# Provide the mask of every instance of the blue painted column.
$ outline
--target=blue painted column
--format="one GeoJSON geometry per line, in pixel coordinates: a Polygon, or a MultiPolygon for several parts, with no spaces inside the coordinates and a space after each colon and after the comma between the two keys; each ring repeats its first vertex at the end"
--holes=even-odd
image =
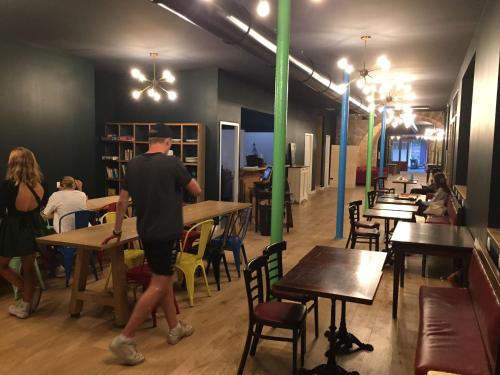
{"type": "Polygon", "coordinates": [[[342,94],[341,117],[340,138],[339,161],[338,179],[337,202],[336,229],[336,239],[342,239],[343,237],[344,216],[345,198],[345,186],[346,164],[347,142],[349,111],[349,99],[350,91],[349,87],[350,75],[344,70],[343,77],[343,84],[347,86],[343,95],[342,94]]]}
{"type": "Polygon", "coordinates": [[[379,177],[383,177],[384,175],[384,171],[383,171],[385,163],[385,147],[386,127],[387,107],[388,106],[384,105],[382,113],[381,133],[380,142],[380,150],[379,171],[379,177]]]}

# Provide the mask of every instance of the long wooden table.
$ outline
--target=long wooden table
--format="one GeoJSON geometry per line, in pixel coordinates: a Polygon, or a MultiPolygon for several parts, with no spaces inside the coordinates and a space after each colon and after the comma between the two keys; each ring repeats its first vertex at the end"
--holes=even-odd
{"type": "Polygon", "coordinates": [[[393,288],[393,319],[397,318],[399,286],[404,287],[404,260],[406,254],[414,253],[426,255],[433,255],[462,258],[464,267],[467,271],[470,258],[474,245],[473,239],[466,227],[447,225],[434,225],[423,223],[415,223],[401,222],[397,224],[391,239],[392,246],[395,256],[393,288]]]}
{"type": "Polygon", "coordinates": [[[87,201],[87,209],[93,211],[98,211],[112,204],[116,204],[117,203],[119,199],[119,195],[112,195],[114,196],[109,196],[97,198],[89,199],[87,201]]]}
{"type": "Polygon", "coordinates": [[[412,212],[392,210],[387,210],[377,209],[368,209],[363,213],[363,217],[369,218],[382,219],[384,220],[384,234],[386,249],[388,249],[390,228],[390,220],[394,220],[396,224],[399,220],[406,221],[410,221],[414,220],[414,215],[412,212]]]}
{"type": "MultiPolygon", "coordinates": [[[[114,223],[103,224],[59,234],[54,234],[37,238],[37,242],[42,245],[68,246],[77,248],[70,304],[70,315],[77,318],[82,311],[84,301],[89,301],[115,308],[116,324],[122,326],[127,322],[130,313],[127,300],[126,272],[122,248],[127,244],[139,238],[136,227],[136,217],[124,219],[120,241],[112,241],[104,246],[102,242],[111,234],[114,227],[114,223]],[[111,296],[107,293],[88,290],[86,288],[90,251],[109,251],[111,259],[113,286],[113,295],[111,296]]],[[[233,214],[252,205],[248,203],[241,203],[214,201],[204,201],[204,202],[183,206],[183,213],[184,225],[191,225],[211,218],[233,214]]]]}
{"type": "Polygon", "coordinates": [[[382,270],[387,254],[385,253],[360,250],[350,250],[321,246],[316,246],[305,256],[299,262],[296,266],[273,286],[277,288],[303,294],[331,299],[331,321],[328,335],[330,343],[330,349],[328,353],[328,362],[311,370],[302,370],[301,374],[357,374],[357,372],[348,372],[337,365],[335,355],[340,352],[347,353],[358,350],[364,350],[373,351],[373,347],[369,344],[364,344],[346,330],[346,303],[350,302],[371,305],[375,297],[382,275],[382,270]],[[335,301],[339,299],[342,303],[341,321],[338,331],[335,326],[335,301]],[[356,344],[358,348],[353,350],[352,345],[356,344]]]}

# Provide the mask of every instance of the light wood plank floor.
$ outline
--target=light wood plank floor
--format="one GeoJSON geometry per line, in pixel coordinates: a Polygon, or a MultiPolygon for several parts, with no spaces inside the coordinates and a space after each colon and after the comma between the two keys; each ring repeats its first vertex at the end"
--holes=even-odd
{"type": "MultiPolygon", "coordinates": [[[[167,325],[160,316],[158,328],[142,328],[137,335],[138,346],[147,358],[145,363],[134,368],[120,366],[107,349],[109,342],[120,330],[113,326],[113,316],[110,310],[86,303],[81,319],[73,319],[68,316],[69,290],[64,287],[62,279],[49,279],[49,290],[43,294],[39,311],[29,319],[22,321],[9,316],[6,310],[12,299],[11,293],[4,293],[0,298],[0,374],[112,374],[120,372],[134,374],[235,374],[243,347],[247,328],[248,314],[243,280],[237,280],[234,264],[230,264],[234,280],[229,284],[223,275],[222,291],[218,293],[211,274],[212,297],[208,297],[200,281],[196,286],[195,306],[189,309],[186,292],[179,289],[177,295],[182,310],[180,318],[193,324],[196,330],[195,334],[172,347],[166,343],[167,325]]],[[[348,304],[348,329],[361,339],[374,345],[375,352],[360,352],[338,359],[346,369],[358,371],[362,374],[412,374],[418,324],[418,290],[420,285],[449,285],[438,278],[446,275],[450,266],[447,260],[429,259],[429,278],[420,278],[420,256],[408,257],[408,268],[405,288],[401,291],[399,317],[397,321],[391,319],[392,293],[392,268],[385,270],[374,304],[370,306],[348,304]]],[[[313,194],[308,202],[294,206],[295,227],[285,237],[289,245],[284,259],[285,269],[289,269],[316,244],[344,247],[345,241],[333,241],[335,229],[336,189],[329,189],[313,194]]],[[[245,374],[291,374],[291,344],[261,341],[256,356],[247,360],[245,374]]],[[[306,367],[313,367],[322,362],[327,340],[322,336],[315,340],[313,329],[313,317],[309,315],[306,367]]],[[[246,246],[249,257],[258,255],[269,239],[255,234],[252,227],[248,234],[246,246]]],[[[329,325],[329,300],[320,300],[320,329],[323,333],[329,325]]],[[[346,201],[363,198],[363,188],[347,190],[346,201]]],[[[96,288],[102,288],[102,281],[89,283],[96,288]]],[[[347,219],[344,233],[348,232],[347,219]]]]}

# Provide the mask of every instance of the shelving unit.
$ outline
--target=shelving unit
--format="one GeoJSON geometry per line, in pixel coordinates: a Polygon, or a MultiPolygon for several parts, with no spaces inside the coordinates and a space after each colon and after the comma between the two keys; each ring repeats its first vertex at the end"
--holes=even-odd
{"type": "MultiPolygon", "coordinates": [[[[103,168],[105,176],[105,191],[107,195],[118,195],[125,174],[126,165],[130,159],[147,151],[149,143],[149,128],[157,123],[106,123],[101,140],[104,144],[104,153],[102,157],[103,168]]],[[[182,160],[192,177],[196,179],[204,192],[205,173],[205,129],[202,124],[192,123],[164,123],[172,128],[173,134],[172,150],[175,156],[182,160]]],[[[197,199],[185,194],[184,200],[189,203],[205,200],[203,191],[201,196],[197,199]]]]}

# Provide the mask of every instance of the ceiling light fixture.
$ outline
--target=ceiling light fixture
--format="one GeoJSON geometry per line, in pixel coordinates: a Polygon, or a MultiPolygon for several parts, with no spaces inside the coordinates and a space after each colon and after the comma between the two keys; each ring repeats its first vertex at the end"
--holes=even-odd
{"type": "Polygon", "coordinates": [[[260,17],[267,17],[270,13],[270,5],[269,1],[265,0],[260,0],[257,5],[256,9],[257,13],[260,17]]]}
{"type": "Polygon", "coordinates": [[[130,72],[132,77],[142,83],[146,82],[147,84],[142,90],[133,90],[131,93],[132,99],[139,100],[144,92],[156,102],[160,101],[163,93],[165,93],[168,100],[173,101],[177,99],[178,95],[176,91],[165,88],[163,85],[168,84],[173,84],[176,79],[170,70],[163,70],[161,78],[156,78],[156,59],[159,53],[151,52],[150,55],[153,60],[153,79],[149,79],[137,68],[132,68],[130,72]]]}

